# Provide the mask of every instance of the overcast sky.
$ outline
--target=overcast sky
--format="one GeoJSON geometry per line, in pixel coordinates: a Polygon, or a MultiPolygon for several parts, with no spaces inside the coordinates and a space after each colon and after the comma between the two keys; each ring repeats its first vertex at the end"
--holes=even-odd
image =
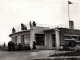
{"type": "MultiPolygon", "coordinates": [[[[12,39],[9,38],[9,34],[12,32],[12,28],[15,27],[15,28],[20,27],[20,24],[23,23],[27,25],[28,24],[30,20],[40,24],[46,24],[50,26],[58,25],[60,24],[64,25],[68,25],[69,19],[68,21],[68,0],[0,0],[0,44],[3,44],[5,41],[6,43],[12,39]]],[[[69,0],[74,4],[70,4],[69,7],[70,5],[70,20],[73,20],[74,21],[74,25],[78,27],[80,27],[80,0],[69,0]]]]}

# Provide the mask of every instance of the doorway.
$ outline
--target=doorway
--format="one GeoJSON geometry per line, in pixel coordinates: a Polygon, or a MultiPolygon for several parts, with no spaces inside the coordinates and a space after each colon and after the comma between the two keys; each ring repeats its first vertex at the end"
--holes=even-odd
{"type": "Polygon", "coordinates": [[[56,41],[55,34],[52,34],[52,47],[56,47],[56,41]]]}

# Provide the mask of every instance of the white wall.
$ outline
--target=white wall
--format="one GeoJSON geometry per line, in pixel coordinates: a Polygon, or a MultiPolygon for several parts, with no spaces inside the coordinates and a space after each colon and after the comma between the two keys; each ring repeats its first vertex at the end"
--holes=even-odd
{"type": "Polygon", "coordinates": [[[43,32],[44,29],[48,29],[50,28],[38,27],[32,27],[32,29],[30,33],[30,45],[32,49],[32,47],[33,41],[35,41],[35,34],[45,34],[45,46],[43,46],[37,45],[37,49],[52,49],[56,48],[52,46],[52,34],[55,34],[55,31],[51,32],[43,32]]]}
{"type": "MultiPolygon", "coordinates": [[[[33,41],[35,41],[35,34],[46,34],[42,31],[45,29],[50,29],[46,27],[39,27],[35,26],[37,27],[32,27],[31,31],[30,32],[30,45],[32,49],[33,41]]],[[[39,48],[43,48],[42,46],[39,46],[39,48]]],[[[45,42],[45,46],[44,47],[46,46],[46,39],[45,42]]],[[[37,47],[38,49],[38,46],[37,47]]]]}

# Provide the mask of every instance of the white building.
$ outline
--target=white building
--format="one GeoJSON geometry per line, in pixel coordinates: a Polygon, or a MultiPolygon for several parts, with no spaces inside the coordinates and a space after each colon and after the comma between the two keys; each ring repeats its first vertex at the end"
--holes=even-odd
{"type": "Polygon", "coordinates": [[[51,29],[47,27],[40,27],[34,26],[30,29],[25,31],[22,31],[18,32],[8,35],[13,39],[11,40],[18,44],[21,43],[22,43],[22,45],[26,44],[30,44],[31,49],[32,48],[33,42],[34,41],[36,41],[36,48],[39,49],[59,49],[60,44],[59,40],[60,42],[59,35],[59,30],[55,29],[51,29]]]}
{"type": "Polygon", "coordinates": [[[33,43],[33,41],[36,41],[36,48],[39,49],[58,49],[56,50],[60,49],[60,45],[63,45],[64,47],[68,45],[69,43],[73,41],[78,42],[80,42],[80,30],[71,28],[65,28],[59,27],[61,28],[57,27],[59,28],[54,28],[50,29],[49,27],[43,27],[35,26],[31,27],[31,29],[23,31],[13,33],[9,35],[12,39],[12,41],[13,41],[18,44],[21,43],[22,43],[22,45],[26,44],[25,45],[29,44],[32,49],[33,43]]]}

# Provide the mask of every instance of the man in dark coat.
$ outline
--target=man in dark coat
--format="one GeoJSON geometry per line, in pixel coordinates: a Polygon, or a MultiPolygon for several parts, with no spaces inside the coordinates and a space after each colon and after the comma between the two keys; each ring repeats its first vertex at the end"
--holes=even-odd
{"type": "Polygon", "coordinates": [[[11,41],[9,41],[8,44],[8,51],[11,51],[11,41]]]}
{"type": "Polygon", "coordinates": [[[8,50],[11,51],[15,50],[15,46],[14,42],[10,41],[8,43],[8,50]]]}
{"type": "Polygon", "coordinates": [[[33,41],[33,50],[36,50],[36,43],[37,42],[33,41]]]}
{"type": "Polygon", "coordinates": [[[16,50],[15,49],[15,44],[16,43],[12,42],[11,47],[12,47],[12,51],[16,50]]]}
{"type": "Polygon", "coordinates": [[[22,49],[22,45],[23,44],[19,43],[18,48],[19,51],[23,50],[22,49]]]}
{"type": "Polygon", "coordinates": [[[24,25],[25,24],[21,23],[21,30],[24,30],[24,25]]]}

